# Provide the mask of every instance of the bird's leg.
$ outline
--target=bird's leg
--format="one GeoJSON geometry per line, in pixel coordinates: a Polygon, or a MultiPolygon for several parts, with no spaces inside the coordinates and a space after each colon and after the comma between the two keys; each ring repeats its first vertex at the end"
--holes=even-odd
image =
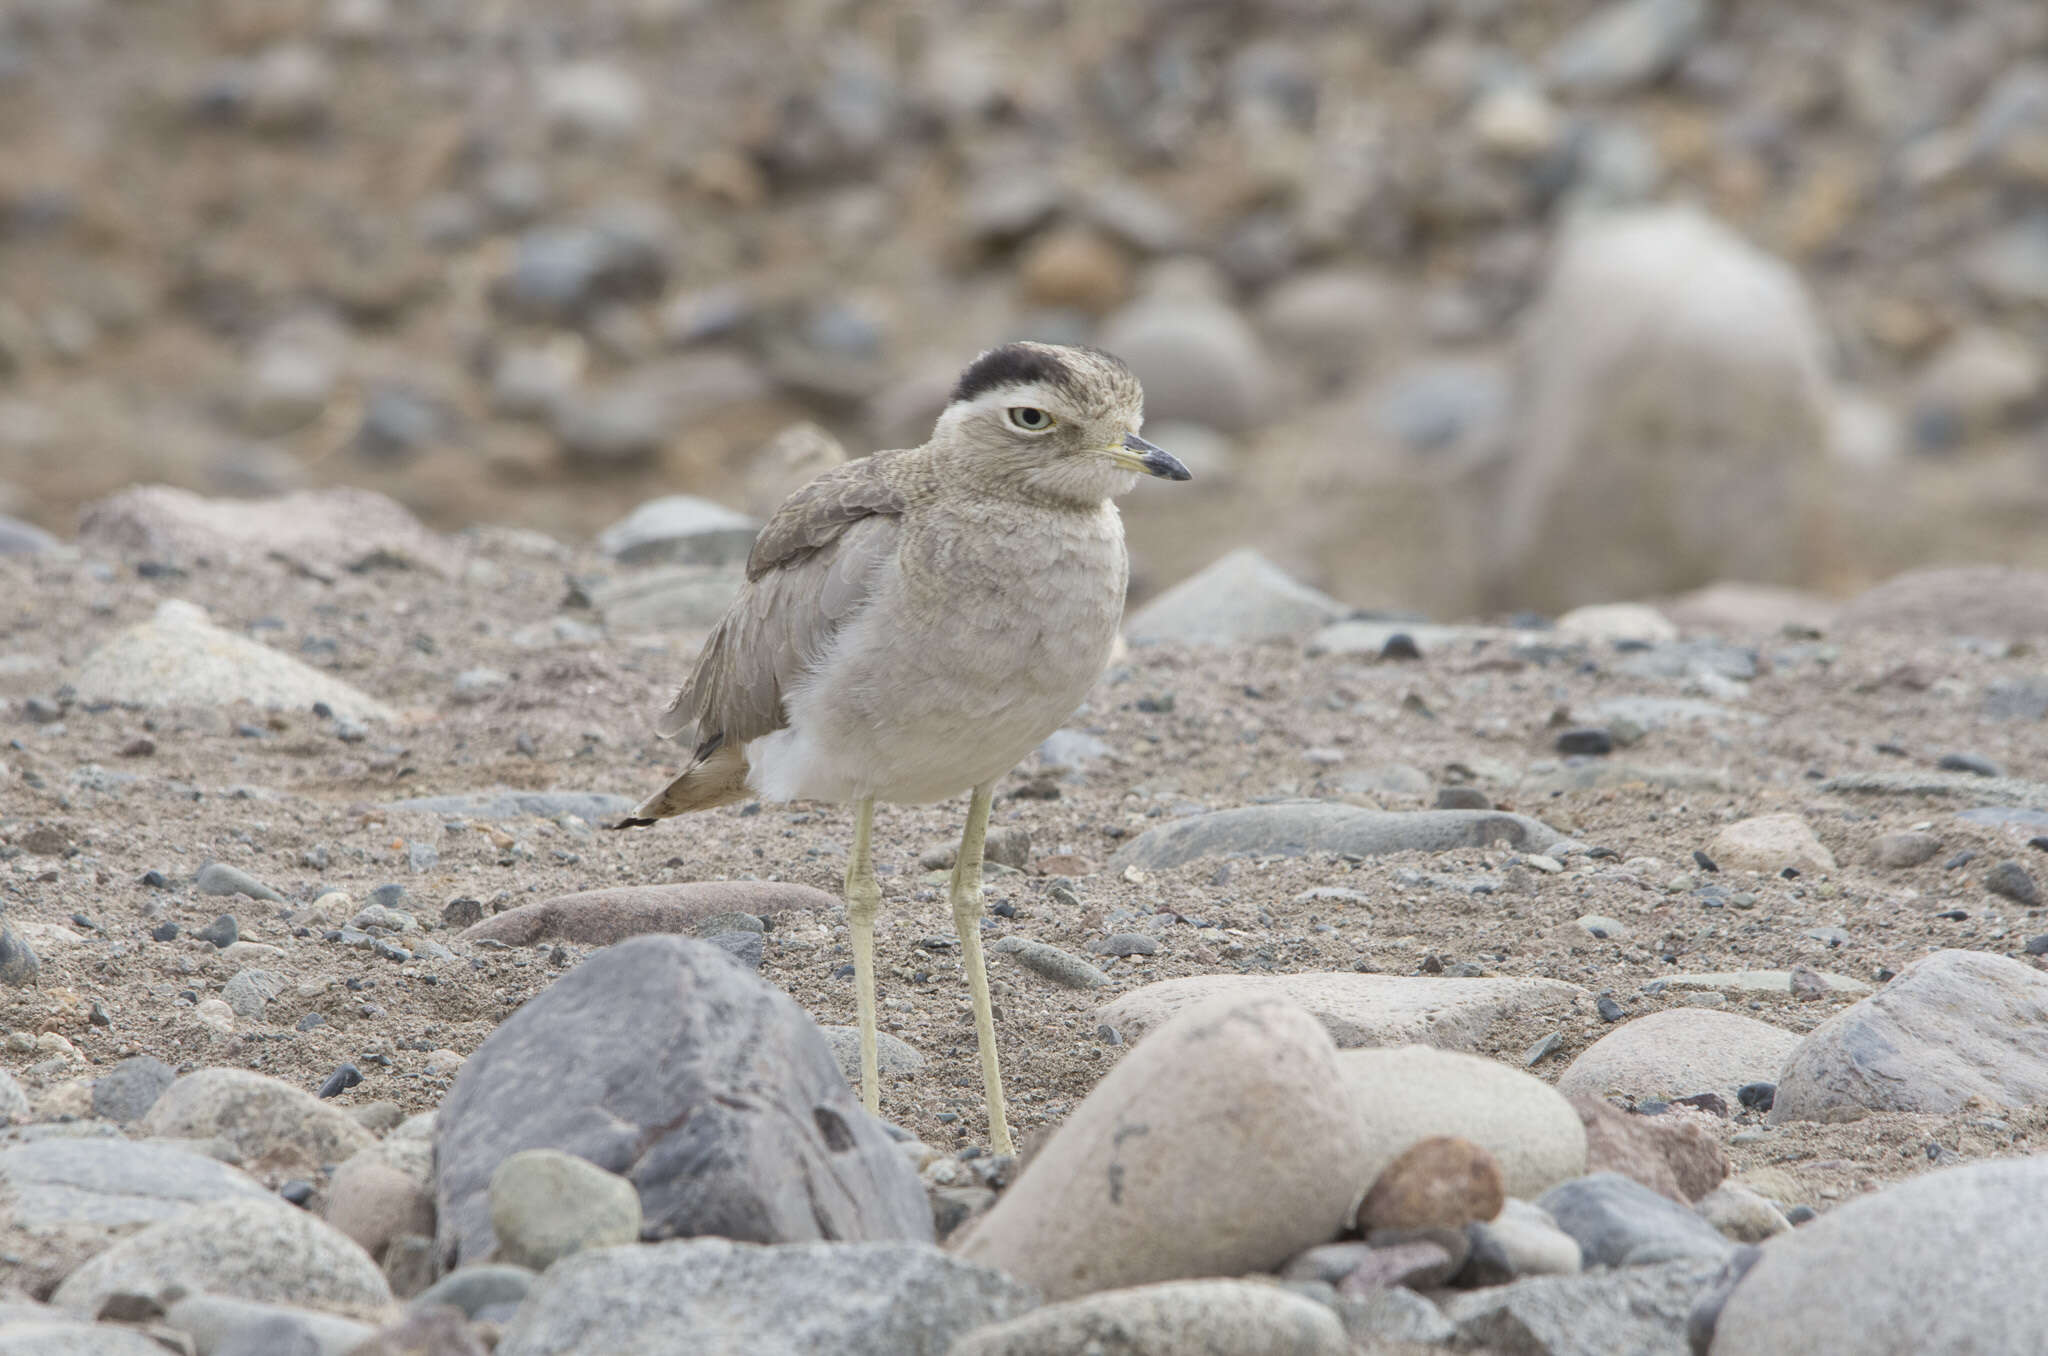
{"type": "Polygon", "coordinates": [[[983,848],[993,788],[993,781],[974,788],[951,882],[951,901],[972,999],[987,1102],[993,1151],[1001,1155],[1015,1152],[1007,1124],[987,977],[980,935],[983,848]]]}
{"type": "Polygon", "coordinates": [[[882,897],[871,865],[870,842],[875,803],[871,796],[859,801],[854,844],[845,879],[845,893],[854,959],[862,1100],[869,1112],[878,1112],[879,1099],[873,927],[882,897]]]}

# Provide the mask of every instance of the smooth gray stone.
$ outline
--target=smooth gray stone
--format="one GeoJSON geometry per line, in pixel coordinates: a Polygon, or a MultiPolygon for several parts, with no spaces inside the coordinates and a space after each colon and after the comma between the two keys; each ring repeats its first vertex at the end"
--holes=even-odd
{"type": "Polygon", "coordinates": [[[555,1147],[633,1181],[643,1205],[643,1237],[657,1239],[706,1234],[764,1242],[931,1238],[931,1216],[921,1184],[878,1120],[856,1101],[823,1034],[795,1002],[708,943],[665,934],[635,938],[598,952],[511,1015],[466,1061],[437,1117],[435,1134],[440,1248],[448,1264],[477,1260],[493,1248],[487,1186],[500,1163],[522,1149],[555,1147]]]}
{"type": "Polygon", "coordinates": [[[36,525],[4,514],[0,514],[0,556],[16,555],[23,556],[39,554],[59,548],[62,544],[59,539],[36,525]]]}
{"type": "Polygon", "coordinates": [[[92,1091],[94,1116],[124,1124],[139,1121],[176,1079],[176,1069],[159,1059],[145,1054],[124,1059],[94,1081],[92,1091]]]}
{"type": "Polygon", "coordinates": [[[522,1302],[537,1278],[537,1274],[523,1267],[500,1263],[484,1263],[461,1268],[444,1276],[411,1301],[411,1308],[418,1309],[439,1305],[453,1306],[473,1318],[486,1308],[501,1305],[516,1305],[522,1302]]]}
{"type": "Polygon", "coordinates": [[[1289,856],[1321,851],[1366,856],[1413,850],[1435,852],[1505,843],[1523,851],[1545,852],[1566,837],[1537,820],[1508,812],[1467,810],[1376,811],[1333,802],[1302,800],[1208,812],[1149,829],[1113,854],[1110,867],[1171,868],[1203,857],[1237,852],[1289,856]]]}
{"type": "Polygon", "coordinates": [[[221,862],[209,862],[201,867],[195,878],[195,886],[203,894],[215,896],[242,896],[280,903],[287,902],[281,894],[241,869],[221,862]]]}
{"type": "Polygon", "coordinates": [[[2041,1259],[2048,1250],[2048,1154],[1989,1161],[1936,1171],[1855,1199],[1763,1246],[1754,1265],[1735,1286],[1719,1313],[1712,1350],[1718,1356],[1763,1352],[1855,1353],[1859,1356],[1931,1356],[1936,1353],[1970,1353],[1974,1356],[2030,1356],[2041,1351],[2048,1326],[2048,1287],[2041,1284],[2041,1259]]]}
{"type": "Polygon", "coordinates": [[[496,1356],[661,1356],[683,1350],[678,1337],[687,1333],[690,1351],[777,1356],[830,1352],[834,1356],[945,1356],[958,1336],[1035,1308],[1039,1297],[1031,1288],[997,1271],[961,1261],[926,1243],[806,1243],[767,1247],[721,1239],[684,1240],[590,1251],[563,1260],[542,1276],[505,1329],[496,1356]]]}
{"type": "Polygon", "coordinates": [[[1535,1203],[1551,1215],[1559,1229],[1579,1244],[1585,1266],[1632,1266],[1688,1258],[1723,1261],[1734,1245],[1698,1214],[1632,1179],[1615,1172],[1599,1172],[1558,1185],[1542,1195],[1535,1203]]]}
{"type": "Polygon", "coordinates": [[[1569,1275],[1532,1277],[1451,1297],[1443,1305],[1444,1314],[1456,1325],[1462,1346],[1513,1356],[1688,1356],[1687,1319],[1699,1295],[1712,1285],[1722,1266],[1719,1259],[1687,1258],[1668,1262],[1569,1275]]]}
{"type": "Polygon", "coordinates": [[[193,1337],[199,1356],[319,1356],[345,1356],[376,1332],[367,1324],[324,1313],[214,1295],[197,1295],[171,1304],[164,1318],[169,1327],[193,1337]]]}
{"type": "Polygon", "coordinates": [[[384,808],[477,819],[507,819],[529,816],[550,818],[570,813],[592,823],[617,819],[638,804],[633,798],[614,794],[572,791],[517,792],[501,791],[413,798],[387,804],[384,808]]]}
{"type": "Polygon", "coordinates": [[[991,953],[1009,955],[1019,964],[1051,982],[1070,989],[1089,989],[1107,986],[1112,982],[1101,970],[1079,957],[1046,943],[1011,935],[999,939],[988,948],[991,953]]]}
{"type": "Polygon", "coordinates": [[[46,1321],[10,1321],[0,1324],[0,1356],[165,1356],[165,1348],[136,1329],[122,1326],[91,1324],[56,1316],[46,1321]]]}

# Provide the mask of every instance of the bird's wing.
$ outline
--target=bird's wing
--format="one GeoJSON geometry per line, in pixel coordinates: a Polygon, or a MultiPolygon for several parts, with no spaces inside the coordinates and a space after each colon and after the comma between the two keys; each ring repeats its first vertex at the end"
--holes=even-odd
{"type": "Polygon", "coordinates": [[[747,580],[699,655],[695,670],[656,724],[662,737],[672,738],[694,729],[693,744],[702,753],[722,741],[745,743],[785,726],[784,695],[825,651],[834,635],[868,598],[876,572],[896,554],[905,499],[881,474],[881,458],[870,457],[831,469],[793,494],[768,521],[758,536],[747,565],[747,580]]]}

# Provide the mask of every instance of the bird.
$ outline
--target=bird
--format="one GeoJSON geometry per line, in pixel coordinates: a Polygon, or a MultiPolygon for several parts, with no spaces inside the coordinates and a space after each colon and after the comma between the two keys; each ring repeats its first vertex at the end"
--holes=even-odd
{"type": "Polygon", "coordinates": [[[792,493],[759,530],[738,591],[655,729],[690,750],[684,770],[614,826],[620,830],[748,799],[853,804],[854,839],[843,882],[855,975],[862,1104],[879,1114],[873,931],[881,900],[870,848],[876,803],[927,804],[968,793],[967,814],[948,893],[969,986],[994,1152],[1012,1154],[980,932],[983,846],[995,784],[1071,716],[1107,665],[1121,628],[1129,563],[1116,499],[1146,477],[1185,482],[1191,474],[1177,458],[1142,438],[1143,388],[1123,360],[1096,348],[1018,341],[985,350],[963,369],[925,444],[877,453],[829,468],[792,493]]]}

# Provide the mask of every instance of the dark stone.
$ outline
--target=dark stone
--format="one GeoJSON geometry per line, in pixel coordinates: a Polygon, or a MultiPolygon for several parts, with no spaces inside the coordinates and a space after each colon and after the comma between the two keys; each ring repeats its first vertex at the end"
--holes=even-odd
{"type": "Polygon", "coordinates": [[[321,1099],[330,1098],[361,1083],[362,1075],[359,1069],[352,1063],[342,1063],[330,1074],[317,1091],[316,1096],[321,1099]]]}
{"type": "Polygon", "coordinates": [[[2039,907],[2042,895],[2030,874],[2019,862],[2009,859],[2000,862],[1987,872],[1984,883],[1986,889],[2026,907],[2039,907]]]}
{"type": "Polygon", "coordinates": [[[0,922],[0,983],[19,987],[35,982],[41,964],[33,949],[9,929],[4,922],[0,922]]]}
{"type": "Polygon", "coordinates": [[[723,950],[751,970],[760,971],[764,958],[764,938],[762,933],[740,930],[717,934],[705,939],[710,944],[723,950]]]}
{"type": "Polygon", "coordinates": [[[307,1207],[316,1190],[311,1182],[301,1179],[295,1179],[283,1183],[278,1189],[278,1195],[288,1203],[301,1208],[307,1207]]]}
{"type": "Polygon", "coordinates": [[[1785,1211],[1786,1220],[1796,1227],[1809,1222],[1818,1217],[1818,1212],[1810,1205],[1796,1204],[1785,1211]]]}
{"type": "Polygon", "coordinates": [[[647,1241],[708,1234],[765,1243],[823,1240],[932,1239],[932,1215],[921,1184],[878,1120],[858,1105],[823,1034],[795,1002],[713,946],[673,935],[632,938],[597,953],[511,1015],[464,1064],[436,1122],[439,1247],[451,1266],[483,1256],[494,1246],[487,1191],[492,1172],[515,1151],[546,1147],[576,1154],[635,1183],[641,1197],[647,1241]]]}
{"type": "Polygon", "coordinates": [[[239,939],[239,925],[233,914],[222,914],[211,923],[193,933],[198,939],[212,943],[216,948],[223,950],[232,945],[239,939]]]}
{"type": "Polygon", "coordinates": [[[140,883],[147,888],[158,889],[170,889],[170,881],[160,870],[152,869],[145,872],[140,879],[140,883]]]}
{"type": "Polygon", "coordinates": [[[1692,1210],[1617,1172],[1599,1172],[1561,1184],[1542,1195],[1536,1203],[1551,1213],[1559,1228],[1579,1242],[1586,1266],[1626,1266],[1688,1258],[1724,1260],[1732,1245],[1709,1223],[1692,1210]]]}
{"type": "Polygon", "coordinates": [[[92,1089],[93,1114],[97,1117],[123,1124],[139,1121],[176,1078],[176,1070],[163,1061],[148,1055],[138,1055],[122,1060],[94,1081],[92,1089]]]}
{"type": "Polygon", "coordinates": [[[1989,778],[2005,776],[2004,770],[2000,765],[1978,754],[1961,752],[1943,754],[1936,766],[1941,770],[1967,773],[1989,778]]]}
{"type": "Polygon", "coordinates": [[[468,928],[481,921],[484,915],[481,901],[468,897],[460,897],[449,902],[442,911],[441,920],[445,926],[456,929],[468,928]]]}
{"type": "Polygon", "coordinates": [[[367,904],[392,909],[399,908],[405,896],[405,887],[399,883],[385,883],[375,887],[368,892],[366,899],[367,904]]]}
{"type": "Polygon", "coordinates": [[[151,929],[150,934],[153,940],[160,942],[168,942],[173,940],[181,933],[177,923],[170,921],[166,921],[151,929]]]}
{"type": "Polygon", "coordinates": [[[1704,871],[1711,873],[1719,873],[1720,869],[1717,863],[1703,851],[1697,849],[1692,852],[1692,857],[1696,864],[1704,871]]]}
{"type": "Polygon", "coordinates": [[[1379,658],[1384,661],[1419,661],[1423,656],[1416,641],[1409,633],[1397,632],[1388,636],[1382,646],[1379,658]]]}
{"type": "Polygon", "coordinates": [[[1566,729],[1556,737],[1555,746],[1557,752],[1562,755],[1608,755],[1614,750],[1614,740],[1609,730],[1599,728],[1566,729]]]}
{"type": "Polygon", "coordinates": [[[1715,1329],[1723,1308],[1739,1282],[1762,1255],[1762,1251],[1758,1246],[1745,1244],[1736,1248],[1713,1281],[1700,1295],[1687,1317],[1686,1332],[1689,1349],[1693,1356],[1709,1356],[1715,1329]]]}
{"type": "Polygon", "coordinates": [[[1727,1103],[1718,1093],[1709,1091],[1674,1099],[1672,1105],[1688,1107],[1706,1112],[1719,1117],[1727,1117],[1730,1113],[1727,1103]]]}
{"type": "Polygon", "coordinates": [[[1748,1109],[1760,1111],[1769,1111],[1774,1102],[1777,1087],[1773,1082],[1758,1081],[1743,1085],[1738,1091],[1738,1098],[1742,1106],[1748,1109]]]}
{"type": "Polygon", "coordinates": [[[2037,956],[2048,955],[2048,934],[2041,934],[2028,939],[2024,947],[2026,954],[2037,956]]]}
{"type": "Polygon", "coordinates": [[[1439,809],[1462,810],[1490,810],[1495,808],[1489,797],[1478,788],[1469,786],[1445,786],[1437,789],[1433,806],[1439,809]]]}
{"type": "Polygon", "coordinates": [[[1622,1019],[1628,1014],[1611,995],[1603,994],[1597,1000],[1596,1009],[1601,1019],[1611,1023],[1622,1019]]]}

